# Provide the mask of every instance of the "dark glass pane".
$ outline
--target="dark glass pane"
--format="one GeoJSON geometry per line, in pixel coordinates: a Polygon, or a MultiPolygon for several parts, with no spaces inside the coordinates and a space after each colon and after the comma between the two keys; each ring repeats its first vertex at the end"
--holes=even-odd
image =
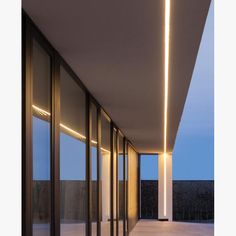
{"type": "Polygon", "coordinates": [[[92,188],[92,231],[92,235],[95,236],[97,235],[97,216],[98,212],[97,195],[98,194],[97,187],[97,107],[93,104],[91,104],[92,125],[92,132],[91,137],[92,135],[91,142],[91,152],[92,180],[92,184],[91,182],[92,188]]]}
{"type": "Polygon", "coordinates": [[[51,62],[50,57],[42,47],[35,41],[33,41],[33,56],[32,60],[33,72],[33,104],[32,108],[33,112],[32,122],[33,154],[33,190],[32,194],[33,220],[33,236],[50,236],[50,209],[51,205],[50,198],[50,191],[51,187],[50,176],[50,140],[51,118],[51,62]]]}
{"type": "Polygon", "coordinates": [[[87,197],[86,188],[86,148],[85,125],[85,94],[83,91],[62,66],[60,71],[61,105],[60,137],[60,169],[61,191],[61,196],[60,200],[61,204],[61,236],[71,236],[75,235],[84,236],[86,233],[86,201],[87,197]]]}
{"type": "Polygon", "coordinates": [[[110,235],[110,177],[111,179],[110,171],[111,167],[110,163],[111,159],[110,150],[110,123],[108,119],[103,115],[102,114],[101,121],[101,135],[102,133],[101,142],[101,172],[102,188],[101,186],[102,192],[102,209],[101,230],[101,235],[108,236],[110,235]]]}

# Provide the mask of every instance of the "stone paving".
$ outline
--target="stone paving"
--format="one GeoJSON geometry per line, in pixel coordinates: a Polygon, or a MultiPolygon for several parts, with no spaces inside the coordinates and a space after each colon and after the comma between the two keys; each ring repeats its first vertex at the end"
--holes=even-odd
{"type": "Polygon", "coordinates": [[[155,220],[140,220],[130,234],[130,236],[213,236],[214,234],[214,224],[207,224],[193,223],[171,222],[162,222],[155,220]]]}

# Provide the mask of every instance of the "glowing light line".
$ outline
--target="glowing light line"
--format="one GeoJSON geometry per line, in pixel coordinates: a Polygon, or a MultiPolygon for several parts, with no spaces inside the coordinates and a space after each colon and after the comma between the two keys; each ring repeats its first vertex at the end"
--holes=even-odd
{"type": "MultiPolygon", "coordinates": [[[[61,123],[60,122],[60,127],[61,127],[73,135],[73,136],[78,137],[81,139],[86,140],[86,136],[83,135],[74,130],[67,126],[61,123]]],[[[37,106],[33,105],[32,104],[33,109],[39,113],[40,115],[47,116],[51,116],[51,114],[47,111],[46,111],[43,109],[37,106]]],[[[105,152],[111,153],[110,152],[110,151],[102,147],[100,149],[105,152]]],[[[90,143],[97,144],[97,141],[93,140],[90,141],[92,142],[90,143]]]]}
{"type": "Polygon", "coordinates": [[[166,164],[167,153],[166,155],[167,149],[167,127],[168,117],[167,113],[168,109],[168,97],[169,69],[169,44],[170,24],[170,0],[165,0],[165,62],[164,67],[165,65],[164,72],[165,81],[164,94],[164,157],[163,155],[164,159],[164,216],[166,216],[167,208],[167,198],[166,200],[167,194],[167,188],[166,184],[167,180],[167,172],[166,168],[167,168],[166,164]]]}

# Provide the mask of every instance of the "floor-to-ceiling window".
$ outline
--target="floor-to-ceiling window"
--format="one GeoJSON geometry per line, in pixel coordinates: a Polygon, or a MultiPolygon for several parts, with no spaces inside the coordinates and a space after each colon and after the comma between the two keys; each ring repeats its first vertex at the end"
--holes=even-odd
{"type": "Polygon", "coordinates": [[[61,184],[60,199],[61,209],[60,207],[61,221],[61,235],[66,236],[70,235],[85,236],[86,234],[87,194],[86,175],[86,148],[85,125],[85,99],[86,97],[84,92],[78,85],[65,69],[61,65],[60,72],[60,98],[61,110],[60,133],[60,180],[61,184]]]}
{"type": "Polygon", "coordinates": [[[124,140],[123,136],[119,133],[119,139],[118,162],[118,176],[119,184],[118,182],[119,187],[118,191],[119,205],[119,236],[123,236],[124,228],[124,215],[125,211],[124,196],[124,155],[123,150],[124,140]]]}
{"type": "Polygon", "coordinates": [[[60,234],[62,236],[99,236],[120,235],[124,236],[124,227],[128,225],[127,218],[127,211],[128,157],[127,148],[124,149],[124,142],[125,138],[119,129],[90,94],[71,69],[34,26],[31,21],[27,21],[27,34],[26,47],[23,53],[27,55],[23,61],[23,69],[27,71],[23,79],[24,84],[23,105],[24,116],[23,137],[23,162],[25,173],[23,177],[23,227],[24,236],[51,236],[60,234]],[[90,136],[90,142],[87,141],[90,136]]]}
{"type": "Polygon", "coordinates": [[[110,127],[110,122],[104,113],[102,113],[101,120],[101,167],[100,171],[101,173],[101,178],[102,184],[101,182],[102,188],[101,186],[102,198],[102,208],[101,231],[101,235],[108,236],[110,235],[111,209],[111,197],[110,199],[111,193],[111,187],[110,183],[111,177],[111,160],[110,139],[111,141],[110,134],[111,136],[110,127]]]}
{"type": "Polygon", "coordinates": [[[117,131],[114,127],[113,132],[113,190],[112,188],[113,194],[113,235],[116,236],[117,236],[117,201],[117,194],[116,196],[117,190],[117,131]]]}
{"type": "Polygon", "coordinates": [[[33,179],[32,184],[32,204],[33,236],[50,236],[51,208],[51,173],[50,169],[51,165],[50,163],[51,159],[51,59],[49,55],[39,44],[36,40],[33,40],[32,55],[32,88],[33,92],[32,109],[33,116],[32,117],[32,138],[33,142],[32,157],[32,175],[33,179]]]}
{"type": "Polygon", "coordinates": [[[91,105],[91,153],[91,201],[92,208],[91,206],[92,216],[92,236],[97,236],[97,228],[98,210],[98,173],[97,169],[98,165],[97,157],[98,152],[97,147],[98,142],[97,135],[97,108],[92,102],[91,105]]]}

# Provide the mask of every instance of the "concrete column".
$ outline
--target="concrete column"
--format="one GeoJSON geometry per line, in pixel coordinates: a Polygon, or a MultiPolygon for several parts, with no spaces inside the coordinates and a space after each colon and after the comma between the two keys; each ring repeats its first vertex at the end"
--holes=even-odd
{"type": "Polygon", "coordinates": [[[167,220],[172,221],[172,170],[172,155],[170,154],[162,154],[158,155],[158,171],[159,175],[158,184],[158,219],[161,220],[167,220]]]}

